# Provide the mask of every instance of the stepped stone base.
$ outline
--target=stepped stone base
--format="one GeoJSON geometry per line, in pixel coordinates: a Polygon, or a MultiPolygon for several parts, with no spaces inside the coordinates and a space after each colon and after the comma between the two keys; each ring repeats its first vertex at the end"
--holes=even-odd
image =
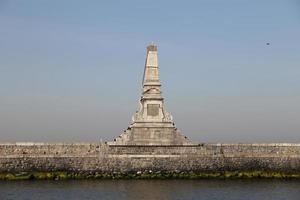
{"type": "Polygon", "coordinates": [[[174,126],[169,126],[169,128],[167,123],[165,127],[162,126],[160,127],[156,125],[157,127],[142,126],[140,127],[130,127],[123,133],[113,141],[112,142],[108,142],[108,144],[113,145],[195,145],[195,144],[191,142],[188,138],[181,134],[174,126]]]}

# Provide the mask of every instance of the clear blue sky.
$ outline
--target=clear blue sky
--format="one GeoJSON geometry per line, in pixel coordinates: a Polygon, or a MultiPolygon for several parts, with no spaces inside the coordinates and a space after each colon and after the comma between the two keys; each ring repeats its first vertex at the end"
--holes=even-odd
{"type": "Polygon", "coordinates": [[[13,0],[0,0],[0,142],[27,141],[87,141],[110,140],[117,136],[130,124],[132,114],[137,110],[141,89],[141,82],[147,44],[153,41],[158,45],[160,74],[167,109],[173,116],[178,128],[186,135],[194,140],[205,142],[300,142],[300,0],[257,0],[155,1],[113,1],[13,0]]]}

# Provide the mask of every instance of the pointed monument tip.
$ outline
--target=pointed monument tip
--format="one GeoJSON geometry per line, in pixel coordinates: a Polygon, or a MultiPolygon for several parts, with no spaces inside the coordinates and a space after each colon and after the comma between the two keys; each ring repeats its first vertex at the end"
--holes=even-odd
{"type": "Polygon", "coordinates": [[[147,51],[157,51],[157,45],[154,44],[154,42],[151,42],[147,47],[147,51]]]}

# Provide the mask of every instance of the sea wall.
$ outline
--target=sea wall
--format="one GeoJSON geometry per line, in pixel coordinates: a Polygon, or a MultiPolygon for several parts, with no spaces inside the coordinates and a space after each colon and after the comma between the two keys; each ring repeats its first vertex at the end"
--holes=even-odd
{"type": "Polygon", "coordinates": [[[186,146],[117,146],[97,143],[90,144],[86,143],[62,144],[28,143],[17,143],[15,144],[0,144],[0,173],[39,172],[54,172],[58,171],[73,172],[87,171],[92,172],[127,173],[133,173],[146,171],[157,172],[203,172],[246,171],[258,171],[290,173],[300,173],[300,144],[202,144],[186,146]]]}

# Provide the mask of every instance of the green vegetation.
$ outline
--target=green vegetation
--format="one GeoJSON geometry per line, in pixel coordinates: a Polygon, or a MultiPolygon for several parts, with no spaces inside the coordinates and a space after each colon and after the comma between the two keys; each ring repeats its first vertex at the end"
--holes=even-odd
{"type": "Polygon", "coordinates": [[[300,178],[300,173],[293,173],[271,172],[258,171],[240,172],[184,172],[152,172],[147,171],[145,172],[117,173],[113,172],[112,173],[102,172],[33,172],[11,173],[0,173],[0,180],[31,180],[35,179],[40,180],[55,180],[78,179],[205,179],[209,178],[230,179],[235,179],[266,178],[274,178],[291,179],[300,178]]]}

